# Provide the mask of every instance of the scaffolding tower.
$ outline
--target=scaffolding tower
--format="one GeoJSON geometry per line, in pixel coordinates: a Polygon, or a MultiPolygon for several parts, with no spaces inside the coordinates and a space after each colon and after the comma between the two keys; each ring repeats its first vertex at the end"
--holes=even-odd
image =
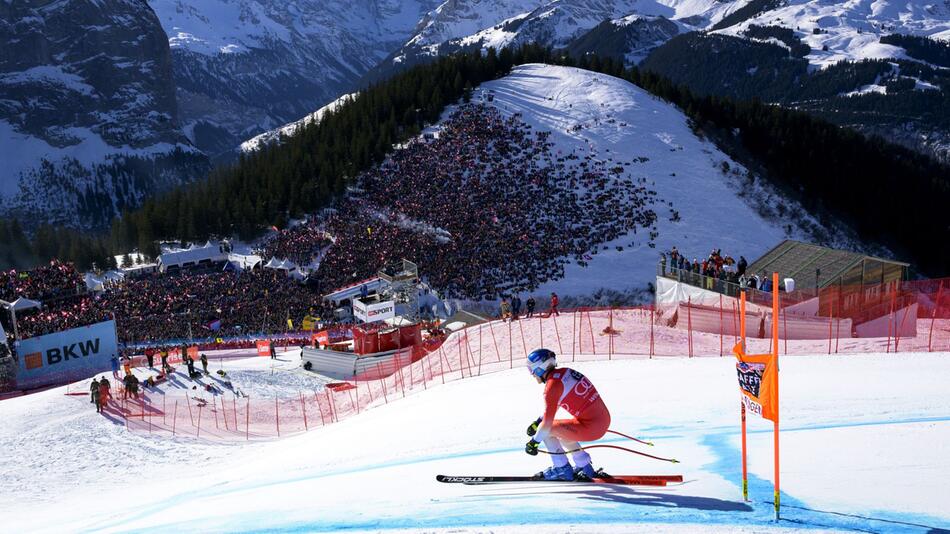
{"type": "Polygon", "coordinates": [[[402,304],[405,311],[401,315],[408,321],[416,323],[419,319],[419,277],[417,264],[405,259],[387,264],[378,271],[378,276],[387,283],[380,290],[380,300],[393,300],[397,306],[402,304]]]}

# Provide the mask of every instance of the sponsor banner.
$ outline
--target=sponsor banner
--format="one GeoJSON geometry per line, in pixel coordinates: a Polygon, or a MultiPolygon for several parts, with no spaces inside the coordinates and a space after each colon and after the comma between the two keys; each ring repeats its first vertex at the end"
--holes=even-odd
{"type": "Polygon", "coordinates": [[[270,340],[259,340],[256,342],[257,352],[258,356],[263,356],[270,357],[270,340]]]}
{"type": "Polygon", "coordinates": [[[32,338],[17,343],[17,352],[19,359],[17,378],[18,387],[36,387],[84,379],[97,373],[111,368],[111,358],[118,355],[115,321],[107,321],[101,323],[32,338]]]}
{"type": "Polygon", "coordinates": [[[374,304],[366,304],[357,299],[353,299],[353,313],[356,318],[366,323],[381,321],[395,317],[395,305],[393,301],[387,301],[374,304]]]}
{"type": "Polygon", "coordinates": [[[777,373],[775,369],[774,360],[771,354],[759,355],[745,355],[742,351],[741,344],[737,344],[732,351],[737,357],[736,367],[738,381],[743,403],[747,410],[764,418],[775,421],[777,417],[777,400],[774,394],[777,388],[777,373]]]}

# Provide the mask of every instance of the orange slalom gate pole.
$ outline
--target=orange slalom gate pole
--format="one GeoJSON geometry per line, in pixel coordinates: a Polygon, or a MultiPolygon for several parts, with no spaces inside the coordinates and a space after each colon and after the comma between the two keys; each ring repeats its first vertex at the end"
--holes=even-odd
{"type": "MultiPolygon", "coordinates": [[[[778,521],[780,517],[780,486],[779,419],[779,385],[778,375],[776,375],[775,386],[775,394],[776,416],[774,423],[774,477],[775,481],[774,490],[774,498],[775,520],[778,521]]],[[[778,322],[773,320],[773,360],[775,367],[775,373],[779,372],[778,328],[778,322]]],[[[777,272],[773,272],[773,318],[778,313],[779,307],[779,301],[778,282],[779,276],[777,272]]]]}

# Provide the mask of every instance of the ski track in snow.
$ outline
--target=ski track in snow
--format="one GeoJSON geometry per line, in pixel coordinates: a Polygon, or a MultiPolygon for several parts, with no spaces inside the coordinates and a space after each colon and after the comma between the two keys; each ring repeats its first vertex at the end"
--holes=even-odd
{"type": "MultiPolygon", "coordinates": [[[[743,530],[771,530],[771,423],[750,417],[750,503],[741,502],[737,402],[732,358],[667,359],[572,364],[591,378],[612,408],[614,427],[656,442],[647,452],[679,458],[684,463],[672,466],[612,451],[594,450],[594,461],[616,473],[683,473],[686,482],[662,488],[595,487],[530,484],[470,487],[435,483],[434,474],[530,474],[548,462],[523,455],[524,427],[539,407],[540,390],[520,368],[432,387],[328,427],[278,441],[225,445],[131,434],[93,413],[84,397],[62,397],[62,389],[0,402],[0,415],[7,423],[0,432],[2,472],[23,475],[73,446],[78,469],[13,485],[0,498],[0,509],[12,530],[57,531],[66,523],[74,531],[296,531],[432,529],[518,530],[528,528],[557,532],[743,530]],[[42,442],[15,438],[38,417],[45,418],[43,431],[70,437],[66,447],[46,452],[42,442]],[[67,432],[78,423],[84,432],[67,432]]],[[[950,512],[942,506],[941,482],[950,471],[950,399],[940,379],[950,373],[950,361],[945,354],[786,357],[782,366],[783,529],[906,532],[950,527],[950,512]]],[[[227,364],[242,369],[242,383],[252,379],[256,367],[264,384],[278,380],[262,358],[227,364]]],[[[295,373],[292,363],[282,363],[276,372],[295,373]]]]}

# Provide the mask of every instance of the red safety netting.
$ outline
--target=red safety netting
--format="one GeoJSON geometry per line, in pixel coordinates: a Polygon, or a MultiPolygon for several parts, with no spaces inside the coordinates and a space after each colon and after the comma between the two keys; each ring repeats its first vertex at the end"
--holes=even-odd
{"type": "MultiPolygon", "coordinates": [[[[584,308],[511,321],[497,320],[459,330],[444,338],[437,338],[399,351],[390,362],[374,364],[368,359],[355,379],[312,391],[299,391],[295,396],[276,398],[234,396],[233,392],[145,393],[138,399],[115,399],[106,415],[121,418],[130,431],[222,441],[270,439],[302,432],[335,422],[440,384],[523,366],[527,353],[541,346],[557,351],[561,362],[663,357],[729,357],[739,335],[738,304],[724,294],[709,301],[679,303],[674,310],[656,311],[652,306],[621,308],[584,308]]],[[[950,285],[946,291],[938,284],[933,292],[917,291],[913,296],[895,291],[879,301],[891,303],[878,318],[858,317],[858,312],[831,316],[812,315],[796,312],[808,299],[784,299],[778,319],[781,355],[950,351],[950,285]],[[854,337],[862,332],[873,337],[854,337]]],[[[771,330],[771,311],[751,300],[746,315],[749,353],[768,351],[770,342],[764,335],[771,330]]],[[[817,298],[838,299],[847,292],[839,289],[817,298]]]]}

